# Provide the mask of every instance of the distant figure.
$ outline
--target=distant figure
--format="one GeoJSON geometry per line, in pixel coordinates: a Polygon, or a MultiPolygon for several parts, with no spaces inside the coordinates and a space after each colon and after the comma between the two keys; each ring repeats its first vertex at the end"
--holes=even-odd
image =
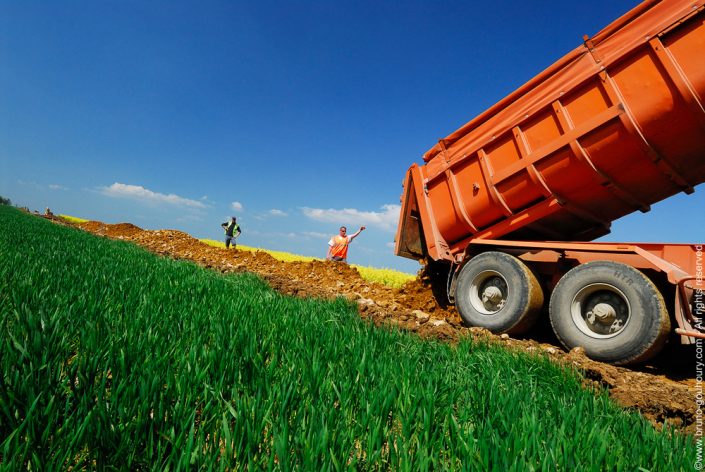
{"type": "Polygon", "coordinates": [[[51,210],[47,207],[45,211],[45,216],[53,216],[53,214],[51,210]]]}
{"type": "Polygon", "coordinates": [[[348,244],[361,233],[365,228],[365,226],[361,226],[357,232],[351,235],[346,235],[347,230],[345,226],[341,226],[339,231],[339,235],[333,236],[328,243],[329,248],[328,249],[326,259],[333,261],[339,261],[347,263],[348,244]]]}
{"type": "Polygon", "coordinates": [[[231,243],[234,249],[236,249],[236,239],[241,233],[240,226],[236,222],[236,217],[232,216],[229,223],[227,222],[221,224],[221,226],[225,232],[225,243],[226,249],[229,248],[231,243]]]}

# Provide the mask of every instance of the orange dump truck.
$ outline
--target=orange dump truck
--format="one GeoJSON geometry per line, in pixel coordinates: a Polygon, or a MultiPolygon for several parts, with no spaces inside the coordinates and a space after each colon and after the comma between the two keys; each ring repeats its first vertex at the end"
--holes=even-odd
{"type": "MultiPolygon", "coordinates": [[[[702,325],[702,245],[691,244],[588,243],[610,231],[610,222],[681,192],[691,193],[705,178],[705,9],[702,0],[663,0],[642,3],[578,47],[522,87],[438,143],[423,156],[424,164],[409,167],[403,185],[395,254],[422,261],[467,324],[513,334],[527,331],[541,314],[547,311],[553,330],[566,348],[583,347],[589,357],[617,364],[641,362],[656,354],[670,336],[687,344],[705,336],[702,325]]],[[[684,209],[683,216],[705,209],[684,209]]],[[[694,238],[705,240],[705,227],[694,238]]]]}

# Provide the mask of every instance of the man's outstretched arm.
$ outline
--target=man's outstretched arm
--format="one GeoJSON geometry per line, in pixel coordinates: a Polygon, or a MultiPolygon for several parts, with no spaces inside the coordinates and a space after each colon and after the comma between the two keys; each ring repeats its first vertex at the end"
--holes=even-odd
{"type": "Polygon", "coordinates": [[[350,236],[350,241],[351,241],[359,235],[362,231],[366,229],[366,227],[365,226],[361,226],[359,230],[355,233],[351,235],[350,236]]]}

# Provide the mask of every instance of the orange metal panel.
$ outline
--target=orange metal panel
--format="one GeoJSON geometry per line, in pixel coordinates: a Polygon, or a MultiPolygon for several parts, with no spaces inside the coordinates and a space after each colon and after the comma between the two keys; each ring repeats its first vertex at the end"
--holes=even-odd
{"type": "Polygon", "coordinates": [[[424,155],[425,164],[418,169],[424,196],[418,200],[430,219],[422,225],[432,256],[456,261],[470,240],[489,238],[528,240],[550,237],[560,241],[585,241],[608,232],[610,222],[636,210],[648,211],[650,205],[682,191],[691,192],[696,185],[705,181],[705,59],[705,11],[702,0],[647,1],[624,15],[506,98],[441,141],[424,155]]]}

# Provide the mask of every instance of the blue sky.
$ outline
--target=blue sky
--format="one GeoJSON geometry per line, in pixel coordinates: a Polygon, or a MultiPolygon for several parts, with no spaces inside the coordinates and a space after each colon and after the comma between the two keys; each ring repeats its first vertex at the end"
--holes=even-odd
{"type": "MultiPolygon", "coordinates": [[[[243,227],[242,244],[324,258],[327,241],[342,223],[352,230],[365,223],[369,229],[353,242],[348,259],[353,263],[416,272],[419,264],[393,255],[393,241],[398,215],[402,179],[407,168],[436,143],[551,64],[639,2],[612,0],[584,2],[547,1],[449,2],[325,1],[227,1],[16,2],[0,0],[0,194],[18,205],[112,223],[130,222],[146,229],[179,229],[200,238],[221,239],[220,223],[235,214],[243,227]]],[[[705,240],[705,195],[702,184],[693,196],[679,195],[655,205],[650,213],[629,215],[613,224],[613,233],[604,240],[688,242],[705,240]]]]}

